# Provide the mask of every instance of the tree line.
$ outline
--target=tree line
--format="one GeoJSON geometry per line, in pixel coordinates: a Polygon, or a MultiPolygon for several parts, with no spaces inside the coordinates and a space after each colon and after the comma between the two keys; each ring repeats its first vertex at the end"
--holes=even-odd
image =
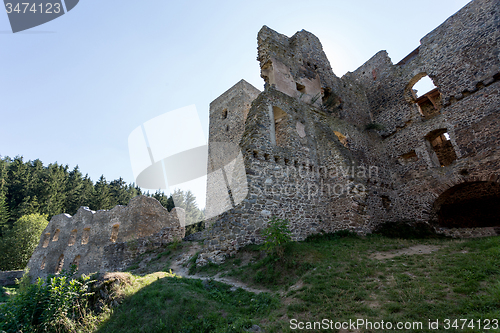
{"type": "Polygon", "coordinates": [[[18,253],[24,253],[23,258],[18,260],[8,260],[13,264],[3,264],[4,259],[0,258],[0,270],[23,268],[37,244],[41,233],[48,222],[44,223],[43,220],[48,221],[52,216],[64,213],[74,215],[81,206],[86,206],[93,210],[111,209],[117,205],[127,205],[131,198],[141,194],[156,198],[162,205],[170,211],[175,206],[184,208],[186,212],[186,234],[198,231],[203,228],[202,223],[195,223],[203,220],[203,211],[198,208],[194,195],[190,192],[174,191],[169,197],[160,191],[154,193],[144,192],[133,183],[128,184],[121,178],[108,182],[103,175],[94,183],[87,174],[83,175],[78,166],[70,170],[69,166],[52,163],[46,166],[38,159],[31,161],[24,161],[22,155],[14,158],[0,156],[0,252],[4,252],[3,257],[9,258],[14,251],[8,247],[16,247],[18,253]],[[35,244],[24,244],[19,239],[25,239],[25,235],[18,234],[24,231],[37,234],[30,238],[35,244]],[[23,246],[22,252],[19,246],[23,246]]]}

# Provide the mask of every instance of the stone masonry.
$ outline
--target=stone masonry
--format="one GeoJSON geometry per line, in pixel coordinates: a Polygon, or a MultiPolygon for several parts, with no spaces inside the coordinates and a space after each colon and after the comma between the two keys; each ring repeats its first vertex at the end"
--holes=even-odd
{"type": "Polygon", "coordinates": [[[77,266],[79,274],[88,274],[98,272],[120,271],[126,268],[138,254],[142,253],[149,249],[163,245],[185,236],[185,214],[183,208],[175,208],[169,213],[156,199],[140,195],[132,198],[127,206],[117,206],[110,210],[101,210],[94,212],[85,207],[81,207],[74,216],[62,214],[53,217],[42,234],[40,242],[29,261],[27,267],[32,278],[43,277],[61,272],[64,268],[67,272],[73,263],[77,266]]]}
{"type": "MultiPolygon", "coordinates": [[[[242,80],[211,104],[209,144],[223,142],[237,145],[243,157],[245,175],[226,173],[225,179],[237,178],[240,185],[245,183],[244,198],[232,201],[223,212],[208,221],[204,248],[196,263],[220,262],[243,246],[263,241],[260,232],[272,216],[289,219],[294,240],[301,240],[311,234],[347,229],[363,234],[370,233],[379,223],[405,221],[428,222],[437,232],[456,237],[495,235],[500,228],[500,151],[500,0],[474,0],[420,40],[420,46],[395,65],[385,51],[381,51],[356,70],[340,78],[335,75],[317,37],[303,30],[290,37],[280,34],[265,26],[258,33],[258,58],[266,88],[262,93],[242,80]],[[436,88],[418,97],[413,85],[426,75],[432,80],[436,88]]],[[[220,184],[209,177],[207,188],[207,210],[211,209],[210,193],[220,184]]],[[[221,151],[213,149],[208,156],[220,164],[229,163],[235,154],[225,159],[217,156],[221,151]]],[[[235,188],[219,189],[229,198],[234,198],[235,188]]],[[[213,168],[209,161],[209,173],[213,168]]]]}

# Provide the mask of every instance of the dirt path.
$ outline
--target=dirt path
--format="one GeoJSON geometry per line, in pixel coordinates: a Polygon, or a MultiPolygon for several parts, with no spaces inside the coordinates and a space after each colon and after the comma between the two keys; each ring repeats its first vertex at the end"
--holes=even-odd
{"type": "Polygon", "coordinates": [[[201,250],[201,245],[196,243],[192,243],[188,251],[183,254],[174,261],[170,266],[172,272],[182,277],[198,279],[205,280],[213,280],[227,284],[233,286],[235,291],[237,288],[241,288],[247,291],[252,292],[257,294],[263,292],[270,292],[269,290],[252,288],[240,281],[238,281],[228,277],[220,277],[221,272],[213,276],[209,276],[198,274],[189,275],[189,268],[186,264],[197,252],[201,250]]]}
{"type": "Polygon", "coordinates": [[[377,252],[371,255],[373,258],[381,260],[384,259],[388,259],[393,258],[397,256],[404,255],[429,254],[442,248],[441,246],[429,245],[418,245],[399,250],[383,252],[377,252]]]}

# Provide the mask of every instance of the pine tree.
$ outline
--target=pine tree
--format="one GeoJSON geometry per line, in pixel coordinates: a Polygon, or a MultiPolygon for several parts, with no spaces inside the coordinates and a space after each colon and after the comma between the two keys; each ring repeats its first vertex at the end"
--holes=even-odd
{"type": "Polygon", "coordinates": [[[94,186],[94,196],[92,202],[92,210],[98,210],[111,209],[112,207],[110,189],[106,180],[102,174],[101,176],[94,186]]]}
{"type": "Polygon", "coordinates": [[[66,196],[65,207],[64,211],[72,216],[76,213],[80,206],[84,205],[84,180],[80,171],[78,165],[69,173],[68,178],[66,185],[66,196]]]}
{"type": "Polygon", "coordinates": [[[9,222],[13,223],[15,221],[21,216],[19,210],[20,210],[20,206],[26,196],[28,196],[28,189],[30,186],[30,179],[27,165],[23,161],[23,157],[18,156],[9,163],[7,175],[7,203],[9,207],[10,215],[9,222]]]}
{"type": "Polygon", "coordinates": [[[56,164],[50,164],[45,171],[44,184],[45,182],[44,190],[42,191],[44,202],[41,213],[47,214],[50,217],[59,214],[64,213],[64,209],[66,198],[66,183],[67,167],[60,166],[56,164]]]}
{"type": "Polygon", "coordinates": [[[109,185],[110,191],[110,203],[111,207],[113,207],[117,205],[127,205],[129,200],[131,199],[127,190],[126,184],[122,177],[119,178],[119,179],[111,181],[109,185]]]}
{"type": "Polygon", "coordinates": [[[8,227],[8,221],[10,216],[6,201],[5,195],[0,191],[0,236],[3,236],[4,232],[8,227]]]}

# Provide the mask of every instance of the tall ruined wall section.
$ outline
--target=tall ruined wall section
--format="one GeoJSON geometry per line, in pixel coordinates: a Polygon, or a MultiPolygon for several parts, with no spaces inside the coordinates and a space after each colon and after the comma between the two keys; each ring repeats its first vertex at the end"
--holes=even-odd
{"type": "Polygon", "coordinates": [[[449,188],[466,182],[495,180],[500,168],[498,147],[500,143],[499,108],[500,102],[499,86],[500,60],[500,1],[477,0],[470,3],[421,40],[421,46],[395,66],[384,50],[380,52],[353,73],[347,74],[365,89],[374,121],[383,125],[386,129],[379,131],[385,150],[393,163],[393,172],[400,179],[399,186],[385,193],[386,209],[381,211],[374,206],[369,210],[377,221],[411,219],[425,221],[436,220],[436,198],[449,188]],[[432,114],[424,114],[412,92],[413,85],[426,74],[432,79],[439,92],[435,101],[436,106],[432,114]],[[440,152],[433,148],[431,140],[438,133],[447,133],[450,139],[445,142],[448,147],[449,160],[455,159],[451,164],[442,166],[440,152]]]}
{"type": "Polygon", "coordinates": [[[499,107],[500,103],[499,46],[500,0],[474,0],[421,40],[422,45],[395,66],[386,52],[381,51],[355,71],[339,78],[334,74],[318,39],[304,29],[290,38],[264,26],[258,33],[258,59],[266,88],[252,103],[239,144],[243,157],[246,176],[235,175],[239,182],[246,180],[248,192],[242,202],[213,219],[198,264],[210,260],[219,262],[242,246],[262,241],[260,231],[273,215],[291,220],[292,239],[299,240],[313,233],[349,229],[364,233],[371,231],[380,223],[395,221],[417,221],[434,223],[440,232],[454,236],[493,235],[500,230],[500,208],[497,213],[487,206],[500,207],[499,158],[500,134],[499,107]],[[417,98],[413,85],[426,74],[433,79],[437,89],[417,98]],[[459,214],[468,210],[481,217],[468,222],[459,214]],[[370,129],[366,125],[382,124],[384,129],[370,129]]]}
{"type": "Polygon", "coordinates": [[[258,32],[258,58],[261,68],[261,76],[267,84],[288,95],[307,103],[314,101],[314,105],[336,115],[342,119],[346,120],[353,124],[363,127],[372,120],[368,111],[368,101],[363,88],[354,80],[348,77],[338,78],[334,73],[318,38],[310,32],[303,30],[298,32],[290,38],[265,26],[258,32]]]}
{"type": "Polygon", "coordinates": [[[53,217],[42,234],[40,242],[30,260],[27,266],[32,277],[45,277],[50,274],[54,274],[63,270],[69,270],[72,264],[78,265],[78,274],[87,274],[96,272],[119,271],[125,269],[136,256],[150,246],[159,246],[177,239],[182,239],[185,234],[184,222],[185,218],[183,209],[175,208],[169,213],[156,199],[143,196],[137,196],[130,200],[128,206],[117,206],[111,210],[92,211],[85,207],[81,207],[73,217],[63,213],[53,217]]]}
{"type": "Polygon", "coordinates": [[[365,188],[371,172],[376,177],[377,171],[357,163],[345,138],[341,141],[335,133],[339,128],[343,131],[360,131],[353,126],[341,121],[317,108],[278,91],[272,87],[269,87],[253,101],[246,123],[240,146],[243,153],[248,193],[241,203],[217,217],[208,230],[204,251],[198,258],[198,263],[204,263],[208,260],[219,262],[245,245],[262,241],[260,231],[267,223],[272,216],[289,219],[293,240],[302,240],[309,235],[322,231],[329,232],[348,228],[363,233],[369,232],[368,217],[365,212],[364,202],[366,198],[365,188]]]}
{"type": "Polygon", "coordinates": [[[228,193],[227,176],[220,173],[229,165],[231,165],[240,152],[240,141],[244,131],[245,124],[252,101],[257,97],[260,91],[242,79],[236,84],[225,92],[210,104],[209,125],[209,158],[207,168],[207,174],[206,207],[205,216],[209,218],[204,225],[207,227],[212,223],[210,218],[218,215],[222,212],[234,206],[234,200],[228,193]]]}

